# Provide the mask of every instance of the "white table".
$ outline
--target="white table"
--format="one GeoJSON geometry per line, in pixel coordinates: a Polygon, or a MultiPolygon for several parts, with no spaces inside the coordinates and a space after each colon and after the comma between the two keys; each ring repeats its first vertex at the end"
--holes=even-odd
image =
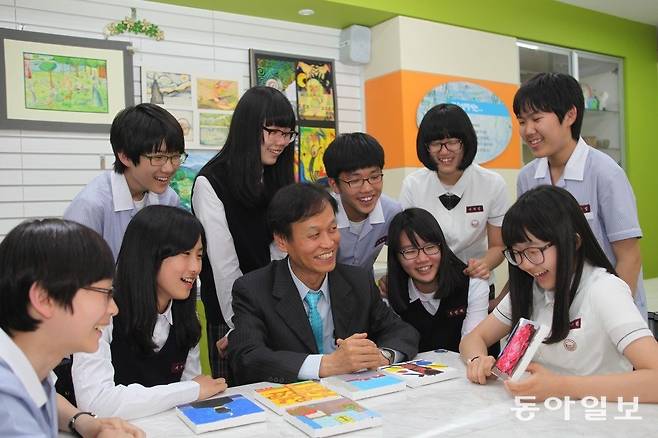
{"type": "MultiPolygon", "coordinates": [[[[505,389],[501,381],[490,381],[485,387],[470,383],[465,377],[391,394],[358,401],[383,416],[383,427],[371,428],[345,435],[351,437],[428,437],[432,436],[461,437],[521,437],[525,438],[548,437],[652,437],[658,436],[658,405],[640,404],[633,416],[642,416],[641,420],[621,420],[613,418],[624,414],[619,412],[616,401],[609,401],[606,410],[602,412],[606,421],[589,421],[585,419],[586,410],[579,401],[572,401],[569,420],[565,420],[565,408],[550,410],[541,403],[536,404],[537,409],[532,420],[523,421],[518,418],[514,399],[505,389]]],[[[266,408],[268,418],[266,422],[208,433],[199,436],[206,438],[223,437],[303,437],[307,436],[266,408]]],[[[148,437],[196,437],[171,410],[160,414],[131,421],[146,432],[148,437]]],[[[433,353],[422,353],[419,357],[437,360],[460,369],[466,370],[455,353],[433,353]]],[[[231,388],[226,393],[242,393],[251,398],[252,389],[268,385],[261,383],[231,388]]]]}

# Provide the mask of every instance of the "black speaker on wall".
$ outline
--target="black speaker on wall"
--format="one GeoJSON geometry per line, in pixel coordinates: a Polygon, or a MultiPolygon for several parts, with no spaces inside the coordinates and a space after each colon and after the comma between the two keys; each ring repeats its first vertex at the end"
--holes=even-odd
{"type": "Polygon", "coordinates": [[[371,33],[370,28],[359,25],[352,25],[342,30],[340,34],[339,57],[341,62],[352,65],[362,65],[370,62],[371,42],[371,33]]]}

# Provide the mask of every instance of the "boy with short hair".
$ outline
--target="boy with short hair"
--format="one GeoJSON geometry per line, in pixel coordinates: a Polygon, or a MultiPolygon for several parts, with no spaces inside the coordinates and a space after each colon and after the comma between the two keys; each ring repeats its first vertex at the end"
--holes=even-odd
{"type": "Polygon", "coordinates": [[[382,193],[383,183],[384,150],[375,138],[365,133],[340,134],[325,150],[323,160],[331,188],[338,203],[336,219],[341,236],[338,258],[339,263],[359,266],[371,270],[386,240],[389,226],[392,219],[401,209],[400,203],[382,193]]]}
{"type": "Polygon", "coordinates": [[[101,328],[109,323],[111,316],[117,314],[117,308],[112,298],[112,281],[114,262],[110,249],[98,234],[83,225],[57,219],[48,219],[24,222],[12,230],[0,244],[0,418],[0,437],[27,436],[57,438],[57,428],[85,437],[144,437],[143,432],[119,419],[97,419],[91,412],[81,412],[55,391],[53,369],[63,357],[79,351],[92,352],[97,350],[101,328]]]}
{"type": "Polygon", "coordinates": [[[540,73],[522,85],[514,97],[513,108],[519,122],[521,136],[532,152],[536,159],[524,166],[518,176],[517,185],[518,196],[538,185],[549,184],[565,188],[577,199],[597,239],[619,275],[631,287],[636,305],[643,317],[647,319],[646,299],[642,278],[639,239],[642,235],[639,223],[633,190],[622,168],[608,155],[586,144],[580,136],[584,112],[584,97],[579,83],[571,76],[559,73],[540,73]]]}
{"type": "Polygon", "coordinates": [[[115,157],[114,170],[105,172],[93,179],[73,200],[64,213],[64,218],[86,225],[101,234],[110,247],[116,260],[125,230],[131,218],[144,206],[157,204],[178,206],[180,201],[177,194],[168,185],[180,165],[186,158],[184,139],[182,128],[175,118],[163,108],[148,102],[123,109],[115,117],[111,127],[110,140],[115,157]]]}

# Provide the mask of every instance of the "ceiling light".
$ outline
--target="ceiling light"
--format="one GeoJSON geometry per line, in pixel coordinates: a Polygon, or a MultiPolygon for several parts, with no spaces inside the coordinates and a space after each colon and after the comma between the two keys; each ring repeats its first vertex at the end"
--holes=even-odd
{"type": "Polygon", "coordinates": [[[516,44],[519,48],[520,47],[532,50],[539,50],[539,46],[532,44],[525,43],[517,41],[516,44]]]}
{"type": "Polygon", "coordinates": [[[305,16],[309,16],[314,14],[316,12],[312,9],[300,9],[298,12],[299,15],[305,16]]]}

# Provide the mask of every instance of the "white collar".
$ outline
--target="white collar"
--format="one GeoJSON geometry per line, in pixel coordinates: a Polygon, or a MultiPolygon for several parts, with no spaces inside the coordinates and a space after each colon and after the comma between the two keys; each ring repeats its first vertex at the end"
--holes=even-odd
{"type": "MultiPolygon", "coordinates": [[[[135,207],[134,203],[125,175],[111,171],[110,178],[114,210],[116,212],[129,210],[133,210],[135,207]]],[[[148,201],[145,205],[154,205],[159,204],[157,194],[148,191],[144,196],[148,196],[148,201]]]]}
{"type": "Polygon", "coordinates": [[[440,300],[434,298],[434,293],[428,294],[420,292],[415,285],[412,279],[408,277],[408,285],[409,303],[413,303],[415,301],[420,299],[423,302],[431,302],[438,303],[440,300]]]}
{"type": "MultiPolygon", "coordinates": [[[[294,283],[302,300],[303,301],[308,292],[311,289],[307,286],[296,276],[291,267],[289,256],[287,260],[288,267],[294,283]]],[[[324,279],[318,291],[324,292],[323,293],[324,298],[329,302],[328,276],[326,273],[324,279]]]]}
{"type": "Polygon", "coordinates": [[[447,190],[439,179],[438,172],[434,171],[434,175],[437,179],[438,185],[438,196],[449,193],[462,197],[469,183],[472,174],[475,170],[473,169],[478,165],[474,163],[466,168],[458,180],[454,185],[449,191],[447,190]]]}
{"type": "MultiPolygon", "coordinates": [[[[589,147],[582,138],[580,138],[574,150],[566,163],[562,178],[572,180],[583,181],[586,161],[589,151],[589,147]]],[[[536,179],[541,179],[545,178],[549,170],[548,157],[543,157],[538,159],[538,162],[534,177],[536,179]]]]}
{"type": "MultiPolygon", "coordinates": [[[[0,329],[0,358],[6,362],[9,367],[23,385],[31,399],[33,400],[37,407],[41,408],[47,401],[47,396],[42,385],[32,365],[21,349],[17,346],[4,330],[0,329]]],[[[47,378],[52,382],[52,372],[47,378]]]]}
{"type": "MultiPolygon", "coordinates": [[[[348,228],[350,225],[350,223],[344,208],[342,202],[340,195],[335,193],[331,193],[336,200],[338,205],[338,210],[336,214],[336,222],[338,228],[348,228]]],[[[381,194],[373,210],[365,220],[369,222],[371,225],[374,224],[384,223],[385,219],[382,205],[381,204],[381,194]]]]}
{"type": "Polygon", "coordinates": [[[160,317],[164,317],[167,321],[169,324],[173,326],[173,319],[172,310],[173,300],[170,300],[166,310],[161,314],[157,315],[160,317]]]}

